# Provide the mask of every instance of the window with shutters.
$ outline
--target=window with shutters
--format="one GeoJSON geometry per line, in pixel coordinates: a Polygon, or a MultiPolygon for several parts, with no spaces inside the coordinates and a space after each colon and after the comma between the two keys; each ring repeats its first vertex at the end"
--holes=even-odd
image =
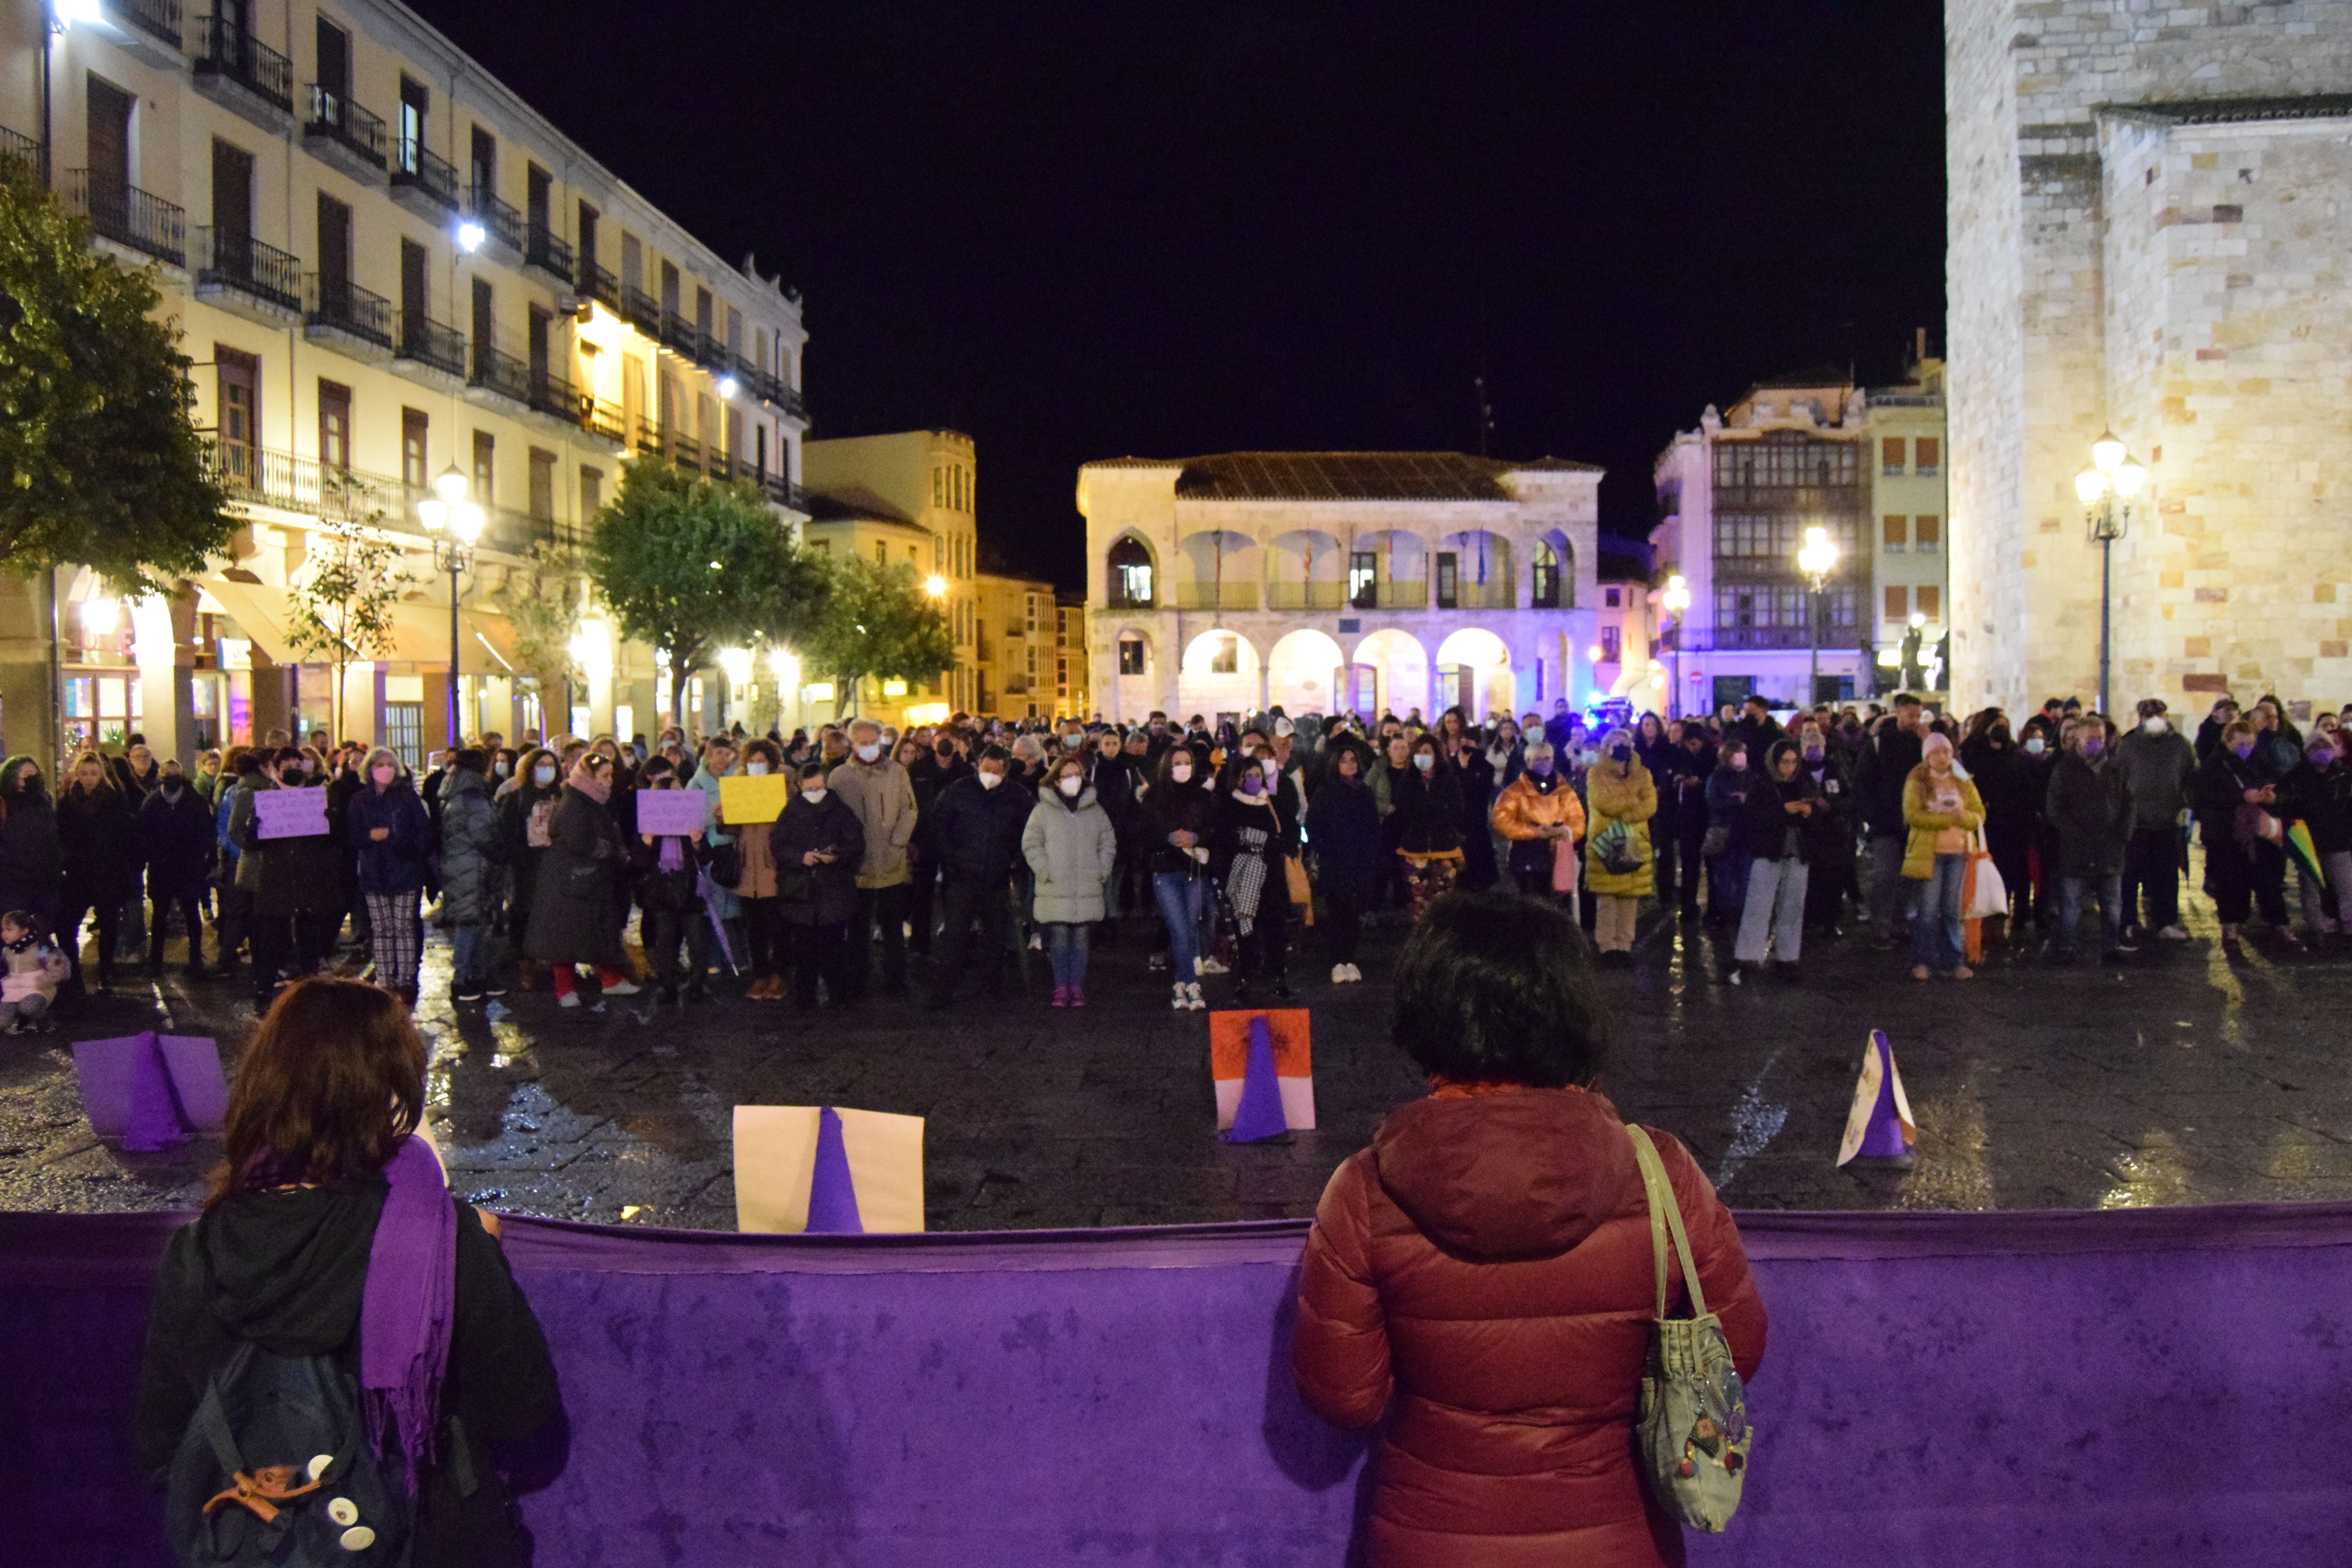
{"type": "Polygon", "coordinates": [[[1900,437],[1882,437],[1882,475],[1891,477],[1898,477],[1906,473],[1906,439],[1900,437]]]}
{"type": "Polygon", "coordinates": [[[1908,619],[1908,589],[1900,585],[1889,585],[1884,589],[1884,619],[1890,623],[1904,623],[1908,619]]]}
{"type": "Polygon", "coordinates": [[[1934,477],[1939,473],[1940,462],[1940,439],[1934,437],[1919,437],[1914,442],[1915,473],[1921,477],[1934,477]]]}
{"type": "Polygon", "coordinates": [[[557,457],[555,453],[532,447],[529,451],[530,479],[530,513],[536,521],[553,521],[555,515],[555,474],[557,457]]]}
{"type": "Polygon", "coordinates": [[[1885,550],[1890,552],[1902,552],[1907,549],[1909,537],[1907,518],[1901,514],[1885,514],[1882,521],[1882,543],[1885,550]]]}
{"type": "Polygon", "coordinates": [[[473,500],[486,508],[493,505],[495,498],[495,437],[489,432],[478,430],[473,433],[473,500]]]}
{"type": "Polygon", "coordinates": [[[404,487],[415,490],[425,489],[429,484],[428,449],[429,416],[425,411],[404,407],[402,411],[402,477],[404,487]]]}
{"type": "Polygon", "coordinates": [[[1916,600],[1917,612],[1931,620],[1940,620],[1940,588],[1935,585],[1921,585],[1916,591],[1916,600]]]}
{"type": "Polygon", "coordinates": [[[1919,551],[1925,554],[1938,552],[1940,543],[1940,518],[1929,515],[1923,515],[1915,518],[1915,538],[1919,551]]]}

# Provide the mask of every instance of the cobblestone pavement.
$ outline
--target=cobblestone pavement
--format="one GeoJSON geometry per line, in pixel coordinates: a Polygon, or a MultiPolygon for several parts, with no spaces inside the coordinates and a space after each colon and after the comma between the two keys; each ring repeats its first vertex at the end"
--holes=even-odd
{"type": "MultiPolygon", "coordinates": [[[[1911,984],[1905,961],[1852,936],[1809,951],[1802,984],[1721,983],[1722,948],[1711,934],[1645,920],[1639,968],[1602,977],[1623,1008],[1617,1050],[1601,1085],[1623,1111],[1684,1136],[1736,1207],[2032,1208],[2352,1198],[2352,958],[2224,961],[2205,912],[2190,944],[2160,944],[2126,967],[2054,968],[2037,957],[1991,957],[1974,983],[1911,984]],[[1841,1172],[1832,1163],[1869,1028],[1889,1031],[1921,1132],[1910,1172],[1841,1172]]],[[[945,1016],[885,998],[840,1015],[730,1000],[680,1012],[615,997],[602,1014],[559,1012],[548,992],[512,994],[503,1021],[446,1001],[447,947],[433,941],[418,1020],[433,1039],[433,1130],[462,1194],[509,1211],[609,1222],[732,1228],[730,1110],[736,1102],[837,1104],[925,1115],[929,1227],[970,1229],[1192,1222],[1309,1215],[1330,1170],[1420,1085],[1386,1037],[1386,969],[1400,931],[1370,932],[1360,985],[1331,987],[1306,935],[1297,1004],[1311,1007],[1320,1130],[1274,1144],[1232,1148],[1214,1138],[1203,1014],[1171,1014],[1139,940],[1097,953],[1087,1011],[1050,1011],[1039,986],[945,1016]]],[[[67,1042],[156,1026],[215,1036],[232,1061],[254,1021],[240,987],[173,979],[91,1001],[47,1037],[0,1039],[0,1207],[91,1211],[191,1205],[217,1143],[157,1155],[125,1154],[99,1142],[79,1110],[67,1042]]]]}

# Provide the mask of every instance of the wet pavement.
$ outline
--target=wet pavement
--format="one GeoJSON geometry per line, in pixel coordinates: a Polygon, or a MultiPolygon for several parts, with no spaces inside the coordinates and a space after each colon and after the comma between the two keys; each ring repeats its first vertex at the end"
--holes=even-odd
{"type": "MultiPolygon", "coordinates": [[[[1645,917],[1640,966],[1601,981],[1622,1005],[1616,1051],[1601,1086],[1622,1111],[1683,1136],[1735,1207],[2074,1208],[2352,1197],[2352,957],[2223,959],[2201,899],[2189,944],[2158,944],[2126,967],[2054,967],[2037,957],[1992,955],[1973,983],[1912,984],[1901,954],[1873,951],[1862,935],[1809,946],[1802,984],[1721,982],[1727,942],[1645,917]],[[1832,1164],[1868,1030],[1888,1031],[1921,1134],[1915,1168],[1841,1172],[1832,1164]]],[[[925,1116],[929,1226],[942,1230],[1171,1223],[1308,1215],[1335,1163],[1367,1142],[1384,1112],[1418,1092],[1417,1078],[1386,1039],[1387,965],[1402,931],[1368,931],[1362,985],[1329,986],[1312,932],[1304,937],[1297,1003],[1312,1009],[1318,1129],[1275,1144],[1228,1147],[1214,1137],[1204,1014],[1171,1014],[1139,939],[1097,952],[1086,1011],[1048,1009],[1041,953],[1028,992],[939,1015],[888,998],[841,1014],[730,1000],[682,1011],[615,997],[601,1014],[560,1011],[547,991],[510,994],[507,1018],[448,1003],[446,943],[431,940],[417,1019],[432,1041],[432,1128],[460,1193],[509,1212],[609,1222],[731,1229],[730,1110],[737,1103],[846,1105],[925,1116]]],[[[0,1208],[100,1211],[192,1205],[218,1144],[129,1155],[96,1139],[79,1106],[68,1042],[152,1026],[215,1037],[231,1063],[254,1021],[243,985],[181,982],[176,974],[86,1003],[49,1036],[0,1039],[0,1208]]]]}

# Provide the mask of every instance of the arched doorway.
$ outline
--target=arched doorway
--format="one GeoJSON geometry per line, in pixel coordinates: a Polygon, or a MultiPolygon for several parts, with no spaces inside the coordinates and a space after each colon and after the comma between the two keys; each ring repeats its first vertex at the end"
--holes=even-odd
{"type": "Polygon", "coordinates": [[[1247,637],[1231,630],[1212,630],[1196,637],[1185,648],[1180,668],[1178,688],[1178,716],[1204,715],[1213,723],[1220,714],[1241,715],[1259,708],[1260,662],[1258,652],[1247,637]]]}
{"type": "Polygon", "coordinates": [[[1566,609],[1575,607],[1576,564],[1573,546],[1561,531],[1554,530],[1540,536],[1536,542],[1530,605],[1537,609],[1566,609]]]}
{"type": "Polygon", "coordinates": [[[1437,651],[1440,708],[1460,704],[1471,723],[1479,723],[1491,712],[1510,712],[1516,705],[1516,685],[1508,649],[1496,635],[1480,628],[1462,628],[1447,637],[1437,651]]]}
{"type": "Polygon", "coordinates": [[[1303,628],[1286,635],[1271,648],[1267,661],[1267,700],[1269,706],[1281,706],[1287,714],[1330,713],[1344,698],[1345,658],[1336,640],[1319,631],[1303,628]]]}
{"type": "Polygon", "coordinates": [[[1352,659],[1349,704],[1352,710],[1368,719],[1376,719],[1385,710],[1404,718],[1412,709],[1422,709],[1424,721],[1433,717],[1428,710],[1428,663],[1423,647],[1409,634],[1391,627],[1369,634],[1357,644],[1352,659]]]}

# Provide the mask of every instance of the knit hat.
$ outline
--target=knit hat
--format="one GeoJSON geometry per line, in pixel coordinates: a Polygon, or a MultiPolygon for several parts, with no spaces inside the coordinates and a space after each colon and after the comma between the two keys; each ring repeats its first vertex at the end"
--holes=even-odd
{"type": "Polygon", "coordinates": [[[1923,739],[1922,745],[1923,761],[1936,753],[1939,750],[1948,753],[1952,751],[1952,743],[1949,737],[1939,731],[1931,731],[1923,739]]]}

